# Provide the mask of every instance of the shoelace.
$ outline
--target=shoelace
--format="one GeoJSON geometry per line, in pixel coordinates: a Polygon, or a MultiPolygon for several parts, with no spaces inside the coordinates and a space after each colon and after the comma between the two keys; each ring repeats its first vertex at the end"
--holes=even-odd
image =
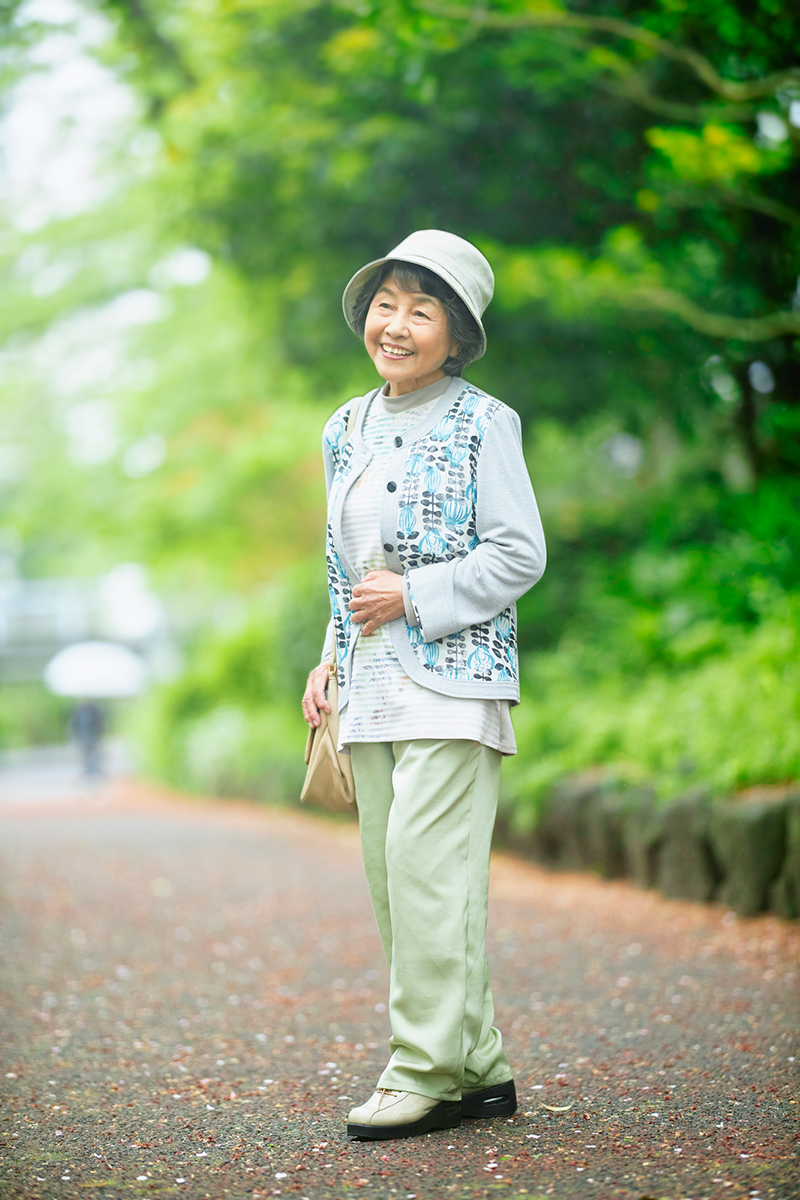
{"type": "Polygon", "coordinates": [[[378,1103],[378,1110],[382,1103],[383,1098],[385,1095],[394,1096],[398,1094],[397,1090],[389,1089],[379,1087],[375,1090],[380,1093],[381,1097],[378,1103]]]}

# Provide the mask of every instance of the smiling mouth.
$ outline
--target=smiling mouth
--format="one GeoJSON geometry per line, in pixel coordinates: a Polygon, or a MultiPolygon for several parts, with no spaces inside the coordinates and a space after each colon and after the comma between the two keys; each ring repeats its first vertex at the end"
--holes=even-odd
{"type": "Polygon", "coordinates": [[[383,343],[381,343],[380,346],[383,353],[390,357],[399,359],[411,356],[413,352],[402,348],[383,343]]]}

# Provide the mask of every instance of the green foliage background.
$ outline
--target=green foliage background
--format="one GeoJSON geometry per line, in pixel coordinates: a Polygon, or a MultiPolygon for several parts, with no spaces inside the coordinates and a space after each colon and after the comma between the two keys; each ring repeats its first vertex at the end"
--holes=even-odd
{"type": "MultiPolygon", "coordinates": [[[[175,0],[150,6],[105,0],[115,34],[97,53],[142,99],[141,129],[152,138],[137,160],[121,151],[115,202],[29,235],[8,231],[2,243],[2,437],[24,448],[29,470],[7,493],[6,524],[21,540],[27,574],[93,569],[122,555],[148,562],[186,624],[187,666],[183,677],[152,695],[137,719],[154,770],[172,781],[213,790],[275,795],[295,788],[303,733],[297,703],[324,629],[324,585],[320,562],[324,515],[318,433],[333,407],[372,385],[372,368],[340,317],[340,294],[352,271],[417,227],[444,227],[478,242],[495,266],[498,290],[486,317],[490,352],[467,374],[520,412],[551,554],[546,579],[520,603],[524,703],[516,717],[520,754],[507,771],[508,802],[521,826],[532,823],[541,791],[561,772],[601,764],[625,779],[654,778],[665,795],[701,782],[719,792],[800,775],[797,648],[800,520],[800,169],[800,78],[789,55],[800,40],[800,9],[784,0],[651,0],[647,3],[496,0],[479,10],[418,0],[231,0],[198,6],[175,0]],[[126,337],[125,367],[101,384],[121,430],[119,452],[88,470],[64,454],[64,414],[70,403],[37,374],[35,346],[143,286],[163,296],[164,314],[126,337]],[[47,296],[35,296],[20,263],[38,245],[52,263],[73,255],[71,282],[47,296]],[[215,263],[207,280],[191,289],[169,282],[169,253],[183,243],[205,248],[215,263]],[[168,447],[164,464],[134,479],[124,471],[125,447],[155,436],[168,447]]],[[[42,32],[14,25],[19,43],[42,32]]]]}

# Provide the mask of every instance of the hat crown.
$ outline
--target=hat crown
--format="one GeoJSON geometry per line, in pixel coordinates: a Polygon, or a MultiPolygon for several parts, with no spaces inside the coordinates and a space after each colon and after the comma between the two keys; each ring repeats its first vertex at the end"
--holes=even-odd
{"type": "Polygon", "coordinates": [[[443,230],[430,229],[414,231],[387,254],[386,258],[413,262],[427,267],[444,278],[465,301],[473,314],[480,318],[491,300],[494,288],[494,276],[487,259],[473,244],[459,236],[443,230]]]}

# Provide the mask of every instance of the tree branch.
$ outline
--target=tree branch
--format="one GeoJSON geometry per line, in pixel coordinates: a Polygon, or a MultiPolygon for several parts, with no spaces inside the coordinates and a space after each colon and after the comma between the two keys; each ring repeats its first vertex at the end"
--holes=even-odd
{"type": "MultiPolygon", "coordinates": [[[[189,89],[197,85],[197,79],[177,45],[162,33],[144,0],[106,0],[106,7],[119,14],[128,26],[137,44],[137,49],[149,52],[158,64],[172,72],[174,78],[182,88],[189,89]]],[[[160,93],[153,93],[151,89],[150,106],[152,115],[157,117],[165,103],[165,97],[160,93]]]]}
{"type": "Polygon", "coordinates": [[[596,79],[595,84],[608,93],[618,96],[635,103],[651,112],[674,121],[702,125],[710,120],[735,122],[753,119],[755,112],[751,105],[732,105],[720,106],[699,104],[691,105],[673,102],[658,96],[647,87],[641,75],[633,73],[625,79],[619,77],[615,80],[596,79]]]}
{"type": "Polygon", "coordinates": [[[677,207],[702,207],[710,200],[716,203],[758,212],[795,227],[800,227],[800,212],[780,202],[759,194],[731,187],[718,187],[705,190],[682,191],[678,190],[662,193],[666,202],[677,207]]]}
{"type": "MultiPolygon", "coordinates": [[[[674,102],[658,95],[650,89],[643,73],[636,71],[630,60],[604,46],[602,65],[609,71],[605,78],[601,75],[594,80],[595,85],[608,93],[634,103],[658,115],[674,121],[703,125],[709,120],[734,122],[752,120],[755,116],[755,106],[748,104],[687,104],[674,102]]],[[[597,44],[581,36],[569,38],[569,46],[584,49],[587,54],[598,49],[597,44]]]]}
{"type": "Polygon", "coordinates": [[[778,312],[755,318],[743,318],[708,312],[680,293],[664,288],[646,286],[634,289],[624,303],[631,306],[645,305],[650,308],[677,316],[692,328],[708,336],[752,342],[765,341],[787,334],[800,334],[800,313],[778,312]]]}
{"type": "Polygon", "coordinates": [[[733,101],[746,101],[773,95],[782,84],[800,81],[800,69],[794,68],[774,73],[762,79],[748,82],[736,82],[724,79],[709,60],[698,52],[663,39],[645,28],[617,18],[601,16],[585,16],[557,10],[510,15],[489,13],[485,8],[474,8],[443,6],[424,2],[419,5],[420,9],[430,15],[455,20],[465,20],[474,25],[502,30],[526,28],[562,28],[607,33],[644,46],[660,57],[683,63],[711,90],[725,99],[733,101]]]}

